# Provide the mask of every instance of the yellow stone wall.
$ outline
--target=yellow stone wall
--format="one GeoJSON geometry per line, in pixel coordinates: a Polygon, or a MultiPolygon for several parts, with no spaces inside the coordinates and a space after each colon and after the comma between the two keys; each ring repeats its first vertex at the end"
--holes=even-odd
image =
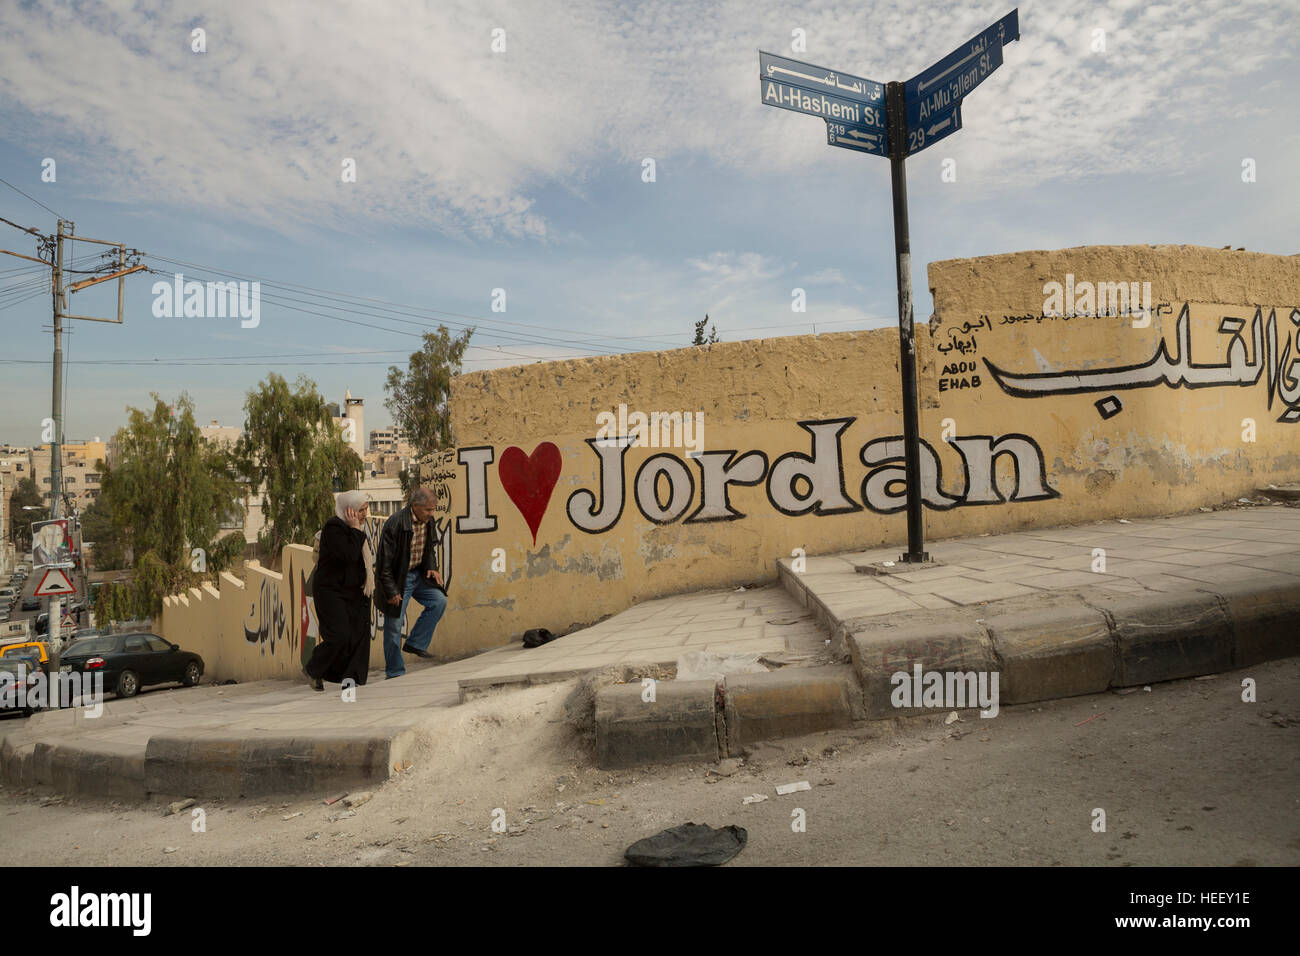
{"type": "MultiPolygon", "coordinates": [[[[454,380],[451,405],[456,446],[423,465],[425,480],[439,491],[443,558],[449,569],[449,607],[432,644],[435,652],[452,658],[517,639],[530,626],[564,632],[651,598],[698,589],[771,581],[775,559],[801,547],[809,555],[904,542],[898,332],[892,329],[756,340],[528,365],[464,375],[454,380]],[[679,447],[597,447],[601,412],[617,418],[620,403],[627,412],[702,414],[698,460],[679,447]],[[636,482],[640,470],[662,464],[657,493],[636,482]],[[802,456],[820,468],[815,489],[797,476],[802,456]],[[723,501],[719,473],[736,469],[723,501]],[[601,466],[622,460],[606,487],[601,466]],[[609,494],[622,509],[600,509],[609,494]],[[535,540],[524,513],[537,520],[535,540]]],[[[936,262],[928,268],[935,315],[916,327],[921,433],[937,465],[924,473],[926,540],[1115,517],[1163,514],[1236,498],[1262,485],[1300,479],[1300,298],[1300,258],[1169,246],[1079,248],[936,262]],[[1067,316],[1066,283],[1080,296],[1085,284],[1149,284],[1149,315],[1067,316]],[[1049,302],[1050,282],[1062,285],[1057,301],[1049,302]]],[[[218,603],[210,639],[224,676],[297,673],[288,660],[303,642],[247,640],[244,621],[258,622],[251,591],[266,573],[253,568],[246,590],[211,596],[170,598],[163,628],[190,626],[196,607],[218,603]]],[[[301,603],[287,582],[279,581],[282,600],[301,603]]]]}

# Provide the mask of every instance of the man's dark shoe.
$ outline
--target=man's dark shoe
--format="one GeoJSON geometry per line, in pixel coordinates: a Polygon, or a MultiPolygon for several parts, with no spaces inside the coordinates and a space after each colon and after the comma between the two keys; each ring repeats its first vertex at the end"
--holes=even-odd
{"type": "Polygon", "coordinates": [[[402,650],[407,653],[413,654],[421,658],[429,659],[433,659],[433,655],[423,650],[416,649],[408,643],[403,645],[402,650]]]}

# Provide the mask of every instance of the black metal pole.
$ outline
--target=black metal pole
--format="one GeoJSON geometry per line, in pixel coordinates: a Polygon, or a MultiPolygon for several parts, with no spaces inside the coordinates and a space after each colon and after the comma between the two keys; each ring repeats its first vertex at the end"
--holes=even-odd
{"type": "Polygon", "coordinates": [[[907,153],[907,137],[904,84],[896,81],[886,84],[886,107],[892,187],[900,334],[900,367],[901,373],[907,502],[908,551],[899,559],[906,563],[921,563],[930,560],[923,543],[918,409],[913,311],[910,271],[910,247],[906,187],[905,160],[907,153]]]}

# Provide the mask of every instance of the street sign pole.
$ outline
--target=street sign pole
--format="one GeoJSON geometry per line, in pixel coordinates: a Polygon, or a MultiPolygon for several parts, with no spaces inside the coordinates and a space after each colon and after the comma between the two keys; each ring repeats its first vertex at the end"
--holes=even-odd
{"type": "Polygon", "coordinates": [[[910,270],[910,242],[908,218],[905,163],[908,142],[903,82],[886,83],[886,107],[892,190],[900,337],[900,356],[907,506],[908,551],[899,557],[903,563],[923,563],[930,559],[924,548],[922,517],[918,408],[913,306],[910,270]]]}
{"type": "Polygon", "coordinates": [[[1002,65],[1004,44],[1019,40],[1018,10],[1014,10],[908,81],[883,83],[824,67],[760,51],[760,94],[764,104],[825,119],[828,145],[890,158],[898,298],[908,549],[899,561],[913,565],[930,561],[924,546],[916,361],[905,165],[906,158],[962,129],[961,105],[966,96],[1002,65]]]}

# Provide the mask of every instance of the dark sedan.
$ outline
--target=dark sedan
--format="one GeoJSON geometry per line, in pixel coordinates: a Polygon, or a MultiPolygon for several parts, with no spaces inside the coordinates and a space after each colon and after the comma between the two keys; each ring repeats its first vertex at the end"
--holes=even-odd
{"type": "Polygon", "coordinates": [[[35,597],[29,597],[22,600],[21,611],[26,611],[39,610],[40,606],[40,599],[35,597]]]}
{"type": "Polygon", "coordinates": [[[186,686],[197,685],[204,671],[204,662],[198,654],[185,651],[156,635],[139,632],[115,635],[88,637],[74,641],[65,648],[60,657],[60,670],[89,675],[103,674],[103,686],[123,698],[132,697],[144,686],[177,681],[186,686]]]}

